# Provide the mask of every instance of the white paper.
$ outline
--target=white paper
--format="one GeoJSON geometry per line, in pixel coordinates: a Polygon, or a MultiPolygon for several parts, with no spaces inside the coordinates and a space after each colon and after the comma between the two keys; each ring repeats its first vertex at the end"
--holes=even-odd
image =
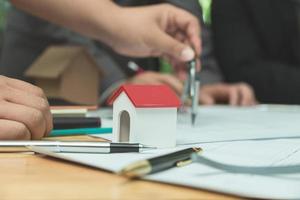
{"type": "MultiPolygon", "coordinates": [[[[135,161],[160,155],[184,148],[191,147],[202,147],[204,150],[202,155],[213,160],[227,164],[231,164],[254,167],[259,166],[282,166],[300,164],[300,111],[299,107],[268,106],[264,105],[251,108],[213,107],[203,107],[199,110],[199,114],[196,127],[191,127],[188,114],[181,115],[179,118],[178,129],[179,137],[178,142],[182,144],[175,149],[156,150],[143,153],[107,154],[71,154],[67,153],[59,154],[54,154],[45,149],[38,148],[33,150],[41,153],[69,160],[113,172],[117,172],[127,165],[135,161]]],[[[300,173],[280,175],[267,175],[269,176],[242,174],[234,174],[201,164],[195,163],[181,168],[175,168],[145,177],[150,180],[175,184],[221,192],[248,197],[253,197],[273,199],[300,199],[300,173]]]]}
{"type": "Polygon", "coordinates": [[[300,106],[269,106],[264,105],[248,108],[242,108],[221,106],[209,107],[200,107],[199,110],[197,119],[194,127],[190,125],[190,117],[189,113],[179,114],[178,118],[177,133],[178,137],[177,144],[188,144],[199,143],[216,142],[233,141],[265,139],[292,138],[300,138],[300,106]]]}
{"type": "Polygon", "coordinates": [[[102,154],[97,154],[75,153],[53,153],[50,148],[38,147],[31,147],[32,150],[36,152],[48,155],[55,157],[64,159],[76,162],[93,167],[94,167],[117,173],[120,171],[126,166],[136,161],[146,159],[173,152],[177,150],[183,149],[185,147],[178,147],[175,149],[153,150],[141,153],[124,153],[102,154]]]}
{"type": "MultiPolygon", "coordinates": [[[[193,187],[206,189],[254,198],[281,199],[300,199],[300,168],[299,173],[286,175],[267,175],[269,176],[242,174],[234,174],[215,169],[211,167],[195,163],[182,168],[176,168],[146,177],[152,180],[189,186],[193,187]]],[[[228,164],[257,167],[258,166],[283,166],[300,164],[300,139],[290,140],[292,139],[282,139],[284,140],[264,141],[252,141],[232,142],[220,143],[217,145],[208,144],[204,145],[204,150],[203,155],[210,159],[228,164]]]]}
{"type": "MultiPolygon", "coordinates": [[[[178,113],[177,134],[177,144],[180,145],[217,142],[250,140],[265,140],[284,138],[300,138],[300,106],[274,105],[258,105],[260,106],[246,107],[212,106],[210,107],[200,106],[195,126],[191,126],[191,117],[189,113],[178,113]]],[[[112,113],[111,109],[104,109],[90,113],[89,116],[101,116],[103,123],[103,127],[112,127],[112,113]]],[[[111,139],[110,135],[102,135],[97,134],[92,136],[99,137],[103,137],[106,139],[111,139]]]]}

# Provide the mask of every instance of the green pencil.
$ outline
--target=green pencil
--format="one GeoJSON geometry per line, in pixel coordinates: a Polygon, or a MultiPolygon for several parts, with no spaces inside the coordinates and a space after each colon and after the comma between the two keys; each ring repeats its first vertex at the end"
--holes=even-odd
{"type": "Polygon", "coordinates": [[[77,129],[60,129],[54,130],[50,133],[49,137],[63,136],[80,135],[97,134],[103,134],[112,133],[112,128],[79,128],[77,129]]]}

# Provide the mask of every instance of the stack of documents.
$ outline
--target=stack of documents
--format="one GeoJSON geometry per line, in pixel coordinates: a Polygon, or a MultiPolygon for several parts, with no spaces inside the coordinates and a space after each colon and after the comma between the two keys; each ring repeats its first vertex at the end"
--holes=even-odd
{"type": "MultiPolygon", "coordinates": [[[[125,154],[80,154],[64,153],[56,154],[46,149],[36,149],[36,151],[42,153],[52,156],[76,162],[117,173],[124,167],[136,161],[153,157],[188,147],[200,147],[204,149],[202,156],[218,162],[226,164],[250,167],[255,167],[262,166],[266,167],[300,165],[300,107],[295,107],[258,106],[251,108],[213,107],[200,107],[195,128],[190,126],[190,117],[189,113],[179,115],[178,123],[178,147],[174,149],[155,150],[144,153],[137,154],[133,153],[125,154]]],[[[221,192],[248,197],[275,199],[300,199],[300,167],[298,172],[290,173],[268,174],[252,174],[234,173],[219,169],[204,163],[194,163],[187,166],[179,168],[175,168],[144,177],[148,180],[156,181],[221,192]]]]}

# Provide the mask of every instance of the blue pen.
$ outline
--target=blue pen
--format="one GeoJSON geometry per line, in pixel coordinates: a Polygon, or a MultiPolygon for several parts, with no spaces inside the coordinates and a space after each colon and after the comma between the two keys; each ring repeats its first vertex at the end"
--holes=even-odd
{"type": "Polygon", "coordinates": [[[81,135],[96,134],[103,134],[112,133],[112,128],[80,128],[76,129],[61,129],[53,130],[50,134],[49,136],[51,137],[62,136],[81,135]]]}

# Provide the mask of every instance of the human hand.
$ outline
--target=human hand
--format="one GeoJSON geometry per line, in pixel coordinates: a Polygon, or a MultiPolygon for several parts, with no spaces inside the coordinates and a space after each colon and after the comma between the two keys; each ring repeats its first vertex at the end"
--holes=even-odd
{"type": "Polygon", "coordinates": [[[52,121],[52,115],[51,115],[48,102],[44,94],[41,89],[28,83],[19,80],[8,78],[9,77],[0,76],[0,86],[1,90],[0,97],[0,140],[24,139],[22,140],[35,139],[33,140],[39,139],[47,135],[51,131],[53,126],[52,121]]]}
{"type": "Polygon", "coordinates": [[[156,72],[147,71],[139,74],[128,80],[128,83],[133,84],[148,84],[152,85],[163,84],[167,85],[173,89],[178,95],[182,95],[181,94],[183,90],[183,83],[174,76],[169,74],[164,74],[156,72]]]}
{"type": "Polygon", "coordinates": [[[212,105],[218,103],[227,103],[234,106],[249,106],[257,104],[257,101],[253,90],[252,87],[247,84],[243,83],[234,84],[216,83],[218,84],[206,85],[202,87],[201,86],[200,97],[200,102],[203,104],[208,105],[212,105]]]}
{"type": "Polygon", "coordinates": [[[201,50],[200,31],[199,20],[191,14],[183,10],[167,4],[158,4],[160,5],[130,8],[122,8],[119,15],[119,19],[116,24],[119,28],[112,36],[110,43],[114,50],[122,54],[131,56],[146,57],[152,56],[156,57],[160,57],[164,56],[176,61],[185,62],[192,60],[196,55],[200,55],[201,50]]]}
{"type": "Polygon", "coordinates": [[[172,60],[184,62],[189,61],[196,57],[195,55],[200,55],[201,50],[200,31],[200,25],[198,19],[187,11],[168,4],[163,4],[135,7],[120,7],[111,0],[101,1],[97,0],[82,1],[62,0],[58,1],[48,0],[39,1],[33,0],[10,0],[18,8],[56,24],[61,25],[81,34],[103,42],[110,46],[116,51],[124,55],[138,57],[168,57],[172,60]],[[68,12],[65,12],[65,8],[68,8],[68,12]]]}
{"type": "Polygon", "coordinates": [[[61,25],[81,34],[101,41],[112,47],[116,51],[124,55],[139,57],[157,57],[166,56],[176,60],[184,62],[192,60],[196,55],[200,55],[201,48],[200,39],[200,25],[198,19],[187,11],[168,4],[163,4],[135,7],[121,7],[110,0],[89,0],[88,3],[83,0],[79,1],[65,0],[56,1],[50,0],[37,1],[35,0],[10,0],[18,8],[56,24],[61,25]],[[64,10],[68,7],[68,13],[64,10]]]}

